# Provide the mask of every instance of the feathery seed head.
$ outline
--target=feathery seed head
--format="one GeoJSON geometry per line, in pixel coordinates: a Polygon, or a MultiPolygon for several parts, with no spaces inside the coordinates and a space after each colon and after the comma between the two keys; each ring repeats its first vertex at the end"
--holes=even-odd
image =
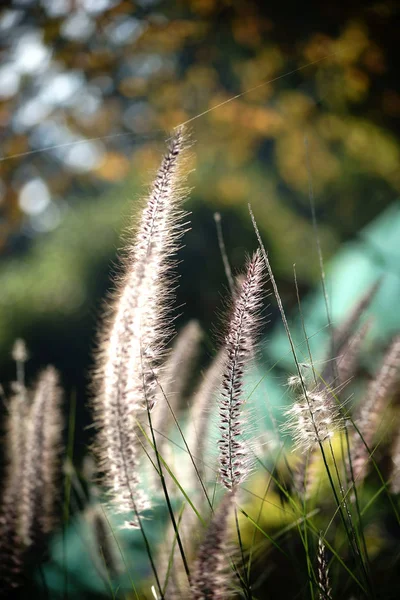
{"type": "Polygon", "coordinates": [[[14,395],[9,403],[8,428],[6,441],[7,459],[7,475],[3,490],[0,517],[0,578],[4,586],[3,591],[18,587],[21,582],[21,573],[27,548],[34,543],[40,543],[50,531],[54,522],[53,508],[57,490],[56,474],[59,470],[58,458],[60,449],[61,417],[59,404],[61,393],[58,387],[57,372],[49,366],[40,376],[32,398],[23,384],[17,382],[13,385],[14,395]]]}
{"type": "MultiPolygon", "coordinates": [[[[145,494],[139,489],[138,454],[140,448],[136,425],[136,420],[154,405],[159,367],[171,329],[166,324],[174,291],[168,279],[184,228],[182,221],[183,213],[180,206],[186,192],[180,186],[181,153],[186,145],[183,129],[179,128],[171,140],[154,182],[142,214],[135,239],[128,245],[124,277],[120,284],[109,326],[102,339],[103,351],[99,358],[95,407],[97,425],[99,430],[97,446],[107,485],[116,508],[121,512],[140,512],[149,506],[145,494]]],[[[128,522],[134,524],[135,517],[128,522]]]]}
{"type": "Polygon", "coordinates": [[[235,493],[227,494],[214,514],[208,529],[204,540],[200,547],[192,570],[191,579],[192,600],[222,600],[228,597],[229,593],[229,574],[226,569],[227,561],[225,556],[227,548],[227,540],[228,520],[231,508],[235,497],[235,493]]]}
{"type": "Polygon", "coordinates": [[[395,437],[394,443],[393,443],[391,456],[393,465],[392,466],[391,478],[390,485],[392,493],[396,494],[400,494],[400,431],[395,437]]]}
{"type": "Polygon", "coordinates": [[[7,422],[7,427],[5,443],[5,450],[7,466],[6,469],[6,478],[3,484],[0,518],[0,541],[5,541],[7,537],[7,533],[15,532],[16,506],[21,494],[21,488],[24,477],[24,461],[26,442],[26,433],[28,409],[28,401],[25,393],[25,389],[22,390],[19,385],[15,385],[14,395],[10,398],[7,422]]]}
{"type": "Polygon", "coordinates": [[[380,286],[380,279],[367,289],[367,290],[356,303],[348,315],[344,322],[334,329],[333,334],[330,351],[332,360],[327,362],[322,372],[322,380],[326,382],[330,385],[344,383],[348,378],[352,376],[357,365],[361,345],[369,328],[364,324],[357,330],[361,318],[366,310],[367,310],[380,286]]]}
{"type": "Polygon", "coordinates": [[[292,389],[297,391],[301,390],[302,385],[302,381],[299,375],[293,375],[289,376],[287,382],[287,386],[292,389]]]}
{"type": "Polygon", "coordinates": [[[220,419],[219,423],[220,439],[218,443],[220,452],[219,459],[220,472],[223,484],[228,490],[232,490],[246,478],[250,470],[248,445],[244,443],[242,439],[244,426],[241,407],[244,402],[243,391],[243,378],[248,363],[252,357],[255,343],[260,323],[260,313],[262,306],[262,287],[264,275],[264,266],[261,254],[258,249],[248,264],[246,276],[241,288],[234,301],[233,311],[225,341],[226,360],[224,369],[219,410],[220,419]]]}
{"type": "Polygon", "coordinates": [[[311,450],[318,444],[333,437],[334,433],[343,427],[343,425],[339,410],[331,390],[316,385],[310,392],[306,389],[304,381],[296,382],[296,387],[292,385],[295,390],[300,382],[301,389],[298,393],[296,401],[285,413],[289,420],[281,427],[285,432],[290,434],[293,438],[295,448],[303,452],[311,450]]]}
{"type": "Polygon", "coordinates": [[[338,384],[345,384],[349,382],[358,368],[360,360],[360,351],[371,326],[371,320],[367,320],[354,334],[350,336],[348,343],[344,344],[340,354],[336,360],[337,380],[338,384]]]}
{"type": "Polygon", "coordinates": [[[57,473],[59,469],[59,459],[61,446],[62,428],[61,405],[61,391],[58,381],[58,372],[52,367],[47,367],[40,375],[34,393],[26,426],[26,437],[24,459],[24,475],[21,485],[21,493],[19,501],[20,521],[20,536],[26,546],[30,545],[37,535],[50,533],[54,522],[54,505],[57,493],[57,473]]]}
{"type": "MultiPolygon", "coordinates": [[[[354,418],[356,425],[362,436],[355,430],[352,436],[351,467],[355,479],[364,478],[367,473],[370,451],[374,438],[385,403],[396,390],[400,379],[400,335],[397,335],[393,340],[386,353],[377,374],[368,387],[366,397],[360,406],[354,418]]],[[[348,464],[348,468],[350,471],[350,465],[348,464]]]]}
{"type": "MultiPolygon", "coordinates": [[[[205,480],[206,463],[205,459],[209,429],[210,415],[219,391],[224,367],[226,362],[224,347],[213,359],[206,371],[202,380],[192,398],[187,430],[185,436],[202,479],[205,480]]],[[[196,473],[195,485],[198,485],[198,478],[196,473]]]]}
{"type": "Polygon", "coordinates": [[[325,547],[321,535],[318,542],[317,565],[318,580],[319,590],[319,596],[320,600],[332,600],[332,594],[329,577],[329,571],[325,547]]]}
{"type": "MultiPolygon", "coordinates": [[[[196,320],[191,320],[179,333],[164,364],[160,373],[156,395],[157,410],[153,411],[152,425],[155,431],[166,435],[173,420],[172,414],[176,414],[179,410],[188,381],[191,376],[192,367],[196,360],[200,349],[200,344],[203,334],[202,330],[199,324],[196,320]]],[[[161,438],[160,443],[162,444],[165,438],[161,438]]]]}
{"type": "Polygon", "coordinates": [[[118,538],[114,537],[116,533],[111,531],[110,524],[102,506],[97,503],[88,506],[84,514],[90,527],[91,539],[93,546],[93,558],[100,573],[109,578],[117,578],[122,572],[122,566],[120,561],[120,557],[118,553],[118,538]]]}
{"type": "Polygon", "coordinates": [[[19,338],[15,340],[12,350],[12,358],[17,362],[26,362],[28,359],[28,352],[26,346],[25,341],[19,338]]]}

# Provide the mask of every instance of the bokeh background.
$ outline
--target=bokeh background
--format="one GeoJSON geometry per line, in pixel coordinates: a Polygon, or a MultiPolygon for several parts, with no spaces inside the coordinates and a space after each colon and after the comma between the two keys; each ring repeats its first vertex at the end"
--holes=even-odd
{"type": "MultiPolygon", "coordinates": [[[[82,454],[89,434],[80,427],[88,423],[86,400],[96,328],[122,243],[120,236],[159,163],[165,140],[174,126],[189,120],[195,142],[189,183],[193,190],[187,205],[193,225],[181,253],[178,326],[195,316],[208,331],[218,329],[218,312],[227,288],[212,214],[220,211],[228,255],[234,270],[239,270],[256,243],[246,205],[251,201],[288,311],[297,303],[292,271],[295,262],[301,297],[319,282],[319,267],[309,201],[310,182],[313,188],[322,249],[326,261],[398,198],[400,186],[399,134],[400,96],[396,81],[399,69],[397,21],[400,5],[394,1],[282,2],[211,0],[164,1],[150,0],[3,0],[0,16],[0,373],[4,387],[14,377],[10,349],[17,336],[26,339],[31,357],[26,370],[30,382],[40,366],[50,362],[60,369],[67,395],[77,397],[77,455],[82,454]]],[[[210,354],[217,340],[212,332],[207,341],[210,354]]],[[[271,307],[269,328],[279,317],[271,307]]]]}

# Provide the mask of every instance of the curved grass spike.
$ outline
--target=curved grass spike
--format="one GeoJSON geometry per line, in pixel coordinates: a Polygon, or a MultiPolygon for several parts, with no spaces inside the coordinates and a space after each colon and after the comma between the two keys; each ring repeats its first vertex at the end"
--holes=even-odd
{"type": "Polygon", "coordinates": [[[152,432],[149,433],[154,435],[154,443],[155,457],[146,463],[149,467],[151,465],[149,486],[153,484],[155,490],[163,487],[162,476],[169,495],[176,496],[177,488],[170,476],[164,473],[160,478],[160,470],[163,466],[158,464],[159,455],[173,468],[178,467],[180,477],[185,477],[192,474],[194,463],[189,453],[184,457],[180,457],[176,454],[174,445],[170,443],[170,436],[178,431],[182,434],[178,421],[179,417],[184,406],[186,392],[192,376],[193,366],[196,362],[200,351],[200,345],[203,333],[199,323],[195,320],[191,320],[182,329],[177,336],[174,343],[162,368],[156,396],[156,405],[150,416],[152,432]],[[157,463],[158,469],[154,468],[157,463]]]}
{"type": "Polygon", "coordinates": [[[300,392],[294,404],[284,413],[288,418],[287,422],[283,425],[284,430],[291,433],[294,443],[295,448],[305,453],[310,451],[327,440],[331,439],[336,431],[341,429],[344,424],[332,393],[327,389],[321,389],[316,386],[313,389],[300,392]]]}
{"type": "MultiPolygon", "coordinates": [[[[177,539],[177,534],[174,525],[170,522],[164,534],[162,542],[159,548],[158,559],[159,576],[162,583],[166,600],[185,600],[188,596],[188,580],[177,539]]],[[[176,525],[184,550],[185,557],[190,560],[193,558],[193,553],[196,546],[196,540],[199,535],[198,531],[202,528],[193,510],[184,502],[176,519],[176,525]]]]}
{"type": "Polygon", "coordinates": [[[102,336],[95,382],[95,420],[98,431],[96,447],[107,488],[116,510],[132,515],[126,525],[138,527],[138,515],[150,505],[140,485],[138,470],[138,456],[140,445],[135,424],[137,419],[147,415],[147,408],[152,409],[154,405],[159,367],[171,329],[168,325],[169,310],[173,297],[173,287],[169,279],[180,239],[185,229],[181,207],[186,192],[181,186],[182,153],[187,145],[183,130],[179,128],[172,139],[162,162],[142,213],[135,237],[128,245],[125,261],[125,273],[118,285],[114,305],[108,320],[108,325],[102,336]]]}
{"type": "Polygon", "coordinates": [[[202,329],[196,320],[191,320],[180,331],[163,366],[156,395],[156,408],[152,414],[152,425],[156,434],[160,453],[163,454],[162,450],[166,445],[168,433],[174,421],[173,416],[177,414],[182,407],[182,403],[185,391],[192,374],[192,369],[198,357],[200,350],[200,345],[203,335],[202,329]]]}
{"type": "Polygon", "coordinates": [[[368,331],[369,326],[365,323],[359,326],[360,320],[372,302],[381,284],[381,279],[379,279],[371,285],[360,298],[345,319],[338,327],[333,329],[333,337],[332,337],[329,360],[322,371],[321,380],[329,385],[338,385],[347,381],[353,374],[360,347],[368,331]]]}
{"type": "Polygon", "coordinates": [[[193,454],[193,456],[202,479],[206,478],[207,469],[206,458],[206,452],[209,428],[210,414],[212,408],[215,402],[221,384],[221,380],[224,366],[226,362],[226,352],[224,347],[213,359],[205,372],[202,380],[194,394],[191,403],[191,407],[188,420],[188,428],[186,434],[189,446],[193,454]]]}
{"type": "Polygon", "coordinates": [[[110,525],[105,515],[104,510],[98,502],[93,505],[89,505],[84,515],[87,520],[90,530],[94,556],[93,558],[102,577],[106,580],[109,578],[114,579],[121,575],[123,566],[117,551],[118,547],[113,534],[110,530],[110,525]]]}
{"type": "Polygon", "coordinates": [[[358,431],[354,431],[352,437],[353,444],[351,450],[351,456],[353,475],[356,481],[362,479],[366,476],[368,470],[370,453],[374,437],[386,402],[396,390],[400,380],[400,334],[393,339],[393,340],[383,359],[381,366],[376,376],[369,386],[365,400],[362,402],[354,419],[358,431]]]}
{"type": "Polygon", "coordinates": [[[359,328],[349,339],[347,343],[343,347],[343,349],[336,360],[337,380],[334,381],[339,385],[345,385],[350,382],[357,370],[360,360],[360,352],[363,344],[368,334],[372,324],[372,320],[370,319],[365,321],[359,328]]]}
{"type": "MultiPolygon", "coordinates": [[[[17,588],[21,582],[21,573],[28,551],[36,551],[47,535],[53,529],[55,518],[55,503],[57,496],[57,478],[60,471],[60,457],[62,432],[61,399],[61,390],[58,384],[58,375],[54,367],[48,367],[40,375],[36,386],[32,394],[28,394],[22,376],[14,385],[16,394],[10,399],[6,441],[8,463],[6,484],[4,488],[0,518],[0,575],[6,589],[17,588]]],[[[23,353],[15,353],[14,357],[17,362],[17,370],[21,376],[21,366],[18,362],[24,362],[23,353]]]]}
{"type": "Polygon", "coordinates": [[[392,461],[392,466],[390,482],[390,488],[393,494],[400,494],[400,428],[399,426],[397,435],[395,437],[392,447],[391,457],[392,461]]]}
{"type": "Polygon", "coordinates": [[[229,562],[226,557],[227,541],[228,521],[235,496],[235,492],[226,494],[220,505],[214,514],[198,552],[197,557],[192,568],[191,585],[191,600],[223,600],[229,597],[229,562]]]}
{"type": "Polygon", "coordinates": [[[319,592],[319,600],[332,600],[332,594],[329,577],[329,572],[328,563],[326,555],[326,551],[324,543],[322,538],[320,535],[318,542],[317,565],[318,584],[319,592]]]}
{"type": "Polygon", "coordinates": [[[248,442],[244,443],[241,439],[245,425],[241,412],[241,407],[244,402],[243,393],[243,376],[248,363],[253,355],[253,351],[260,323],[260,313],[262,306],[262,287],[264,276],[264,265],[261,253],[258,249],[248,263],[246,277],[239,292],[234,299],[233,310],[225,340],[226,362],[224,367],[219,412],[220,417],[219,424],[220,433],[219,448],[219,461],[220,473],[223,485],[230,491],[237,487],[247,476],[250,470],[250,453],[248,447],[248,442]]]}
{"type": "Polygon", "coordinates": [[[2,487],[2,492],[0,514],[0,580],[2,584],[0,588],[0,597],[6,597],[9,590],[13,587],[18,587],[20,574],[22,568],[23,548],[18,532],[18,501],[21,495],[21,489],[24,476],[24,470],[23,465],[24,461],[26,441],[25,437],[26,423],[28,411],[28,403],[25,388],[16,383],[15,391],[8,404],[8,414],[6,428],[5,451],[7,463],[5,477],[2,487]]]}
{"type": "Polygon", "coordinates": [[[40,375],[34,392],[32,404],[30,408],[25,430],[26,437],[24,458],[23,462],[24,474],[19,501],[19,534],[23,544],[27,547],[40,540],[41,536],[50,533],[54,524],[54,506],[57,495],[57,479],[60,466],[59,462],[61,446],[62,430],[61,401],[61,390],[57,371],[49,365],[40,375]]]}

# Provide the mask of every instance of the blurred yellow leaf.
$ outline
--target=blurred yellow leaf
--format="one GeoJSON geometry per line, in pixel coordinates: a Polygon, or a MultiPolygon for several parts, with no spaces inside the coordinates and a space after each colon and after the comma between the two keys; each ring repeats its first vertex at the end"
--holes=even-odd
{"type": "Polygon", "coordinates": [[[122,154],[114,152],[107,152],[101,164],[95,170],[96,175],[101,178],[108,181],[118,181],[126,176],[131,168],[130,161],[122,154]]]}

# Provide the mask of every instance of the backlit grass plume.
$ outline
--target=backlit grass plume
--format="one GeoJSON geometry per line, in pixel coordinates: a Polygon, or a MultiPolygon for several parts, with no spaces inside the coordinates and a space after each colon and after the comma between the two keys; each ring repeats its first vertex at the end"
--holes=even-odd
{"type": "Polygon", "coordinates": [[[320,444],[327,440],[331,439],[336,431],[341,429],[344,424],[333,391],[323,385],[315,384],[309,390],[303,376],[291,376],[289,380],[289,386],[293,388],[296,394],[296,401],[285,413],[287,421],[282,428],[292,436],[295,448],[304,453],[311,451],[320,444]]]}
{"type": "Polygon", "coordinates": [[[229,589],[230,585],[229,568],[229,560],[226,555],[227,548],[228,526],[230,513],[235,496],[234,492],[225,496],[217,510],[216,510],[210,523],[204,539],[198,551],[197,556],[192,568],[191,583],[191,600],[222,600],[230,597],[229,589]]]}
{"type": "Polygon", "coordinates": [[[215,403],[221,383],[222,376],[224,365],[226,361],[225,349],[222,349],[213,359],[211,363],[208,367],[191,401],[191,408],[188,420],[188,429],[186,434],[189,446],[191,450],[200,475],[204,480],[206,472],[206,453],[209,430],[210,418],[210,412],[215,403]]]}
{"type": "MultiPolygon", "coordinates": [[[[159,366],[171,329],[168,325],[169,312],[174,288],[168,280],[183,231],[181,204],[186,192],[180,187],[181,175],[181,156],[186,144],[183,131],[180,127],[171,140],[166,154],[162,162],[144,208],[134,240],[128,245],[125,263],[125,273],[119,284],[112,314],[102,340],[102,350],[99,356],[95,405],[96,420],[98,429],[97,448],[108,489],[117,510],[124,513],[131,512],[138,513],[148,506],[144,492],[140,490],[137,464],[138,440],[135,422],[147,409],[152,410],[155,399],[159,366]]],[[[129,524],[135,525],[137,520],[133,517],[129,524]]]]}
{"type": "Polygon", "coordinates": [[[245,424],[241,413],[243,404],[245,400],[243,393],[243,379],[246,367],[253,354],[254,346],[260,323],[260,313],[262,306],[262,287],[264,276],[264,266],[261,254],[258,249],[248,263],[246,276],[239,293],[235,296],[233,310],[225,340],[226,362],[224,367],[219,412],[220,417],[219,424],[220,433],[219,448],[219,469],[223,485],[229,490],[233,489],[243,481],[249,473],[250,465],[249,445],[241,440],[245,424]]]}
{"type": "Polygon", "coordinates": [[[329,576],[329,570],[325,547],[322,537],[319,537],[318,545],[317,562],[318,587],[319,589],[319,600],[332,600],[332,594],[329,576]]]}
{"type": "Polygon", "coordinates": [[[24,475],[21,484],[21,495],[19,500],[20,514],[19,533],[23,544],[27,547],[43,535],[49,533],[53,528],[55,509],[55,501],[57,497],[57,480],[60,467],[60,456],[62,432],[61,401],[61,390],[58,379],[58,372],[50,365],[40,375],[33,394],[33,398],[25,428],[26,441],[23,465],[24,475]]]}
{"type": "Polygon", "coordinates": [[[192,367],[198,356],[200,349],[200,344],[203,334],[202,330],[199,324],[196,320],[192,320],[181,330],[176,339],[165,363],[163,366],[163,371],[160,377],[156,395],[157,409],[153,411],[152,424],[159,440],[160,449],[166,443],[167,439],[166,437],[170,428],[174,421],[174,415],[178,414],[180,408],[182,403],[185,390],[192,375],[192,367]]]}
{"type": "Polygon", "coordinates": [[[368,320],[362,324],[356,332],[352,335],[344,346],[340,356],[336,359],[337,383],[345,385],[350,382],[359,365],[360,355],[361,349],[371,327],[371,320],[368,320]]]}
{"type": "MultiPolygon", "coordinates": [[[[177,421],[184,404],[192,373],[193,367],[199,355],[203,333],[199,323],[195,320],[190,320],[181,330],[177,336],[165,362],[162,367],[156,393],[156,405],[151,415],[151,419],[156,441],[157,451],[170,466],[176,465],[176,447],[170,443],[170,438],[177,430],[177,421]]],[[[159,488],[161,482],[158,473],[151,462],[147,460],[147,465],[150,469],[154,489],[159,488]]],[[[170,494],[176,493],[176,485],[169,479],[170,494]]],[[[184,472],[183,461],[179,459],[180,472],[184,472]]]]}
{"type": "Polygon", "coordinates": [[[392,447],[391,460],[392,458],[392,466],[390,486],[391,490],[394,494],[400,494],[400,431],[399,428],[395,438],[392,447]]]}
{"type": "Polygon", "coordinates": [[[13,355],[17,363],[17,376],[19,381],[14,384],[14,393],[9,402],[6,444],[7,452],[7,478],[4,486],[0,518],[0,577],[7,589],[20,586],[20,573],[29,550],[36,551],[43,543],[47,535],[52,531],[55,521],[58,480],[61,464],[60,457],[62,432],[61,399],[61,391],[56,370],[52,367],[47,367],[41,374],[33,391],[29,390],[25,387],[21,365],[24,361],[23,354],[14,352],[13,355]]]}
{"type": "Polygon", "coordinates": [[[353,443],[351,453],[351,463],[353,474],[355,480],[364,478],[368,469],[368,465],[372,443],[385,407],[385,403],[396,390],[400,380],[400,334],[393,339],[393,340],[383,359],[381,366],[377,374],[368,387],[366,397],[359,406],[358,411],[354,419],[358,431],[354,431],[352,438],[353,443]]]}
{"type": "MultiPolygon", "coordinates": [[[[18,585],[22,562],[23,550],[18,531],[19,505],[24,475],[24,462],[26,442],[25,436],[28,407],[26,388],[16,382],[13,396],[9,399],[5,441],[6,468],[5,479],[2,484],[0,516],[0,580],[4,588],[4,595],[10,587],[18,585]]],[[[0,596],[2,591],[0,585],[0,596]]]]}
{"type": "Polygon", "coordinates": [[[341,324],[334,328],[333,335],[330,346],[328,360],[323,368],[321,380],[331,386],[346,383],[353,375],[357,365],[362,344],[368,332],[370,324],[368,320],[360,325],[360,321],[373,300],[379,288],[381,282],[379,280],[371,285],[359,299],[348,315],[341,324]]]}

